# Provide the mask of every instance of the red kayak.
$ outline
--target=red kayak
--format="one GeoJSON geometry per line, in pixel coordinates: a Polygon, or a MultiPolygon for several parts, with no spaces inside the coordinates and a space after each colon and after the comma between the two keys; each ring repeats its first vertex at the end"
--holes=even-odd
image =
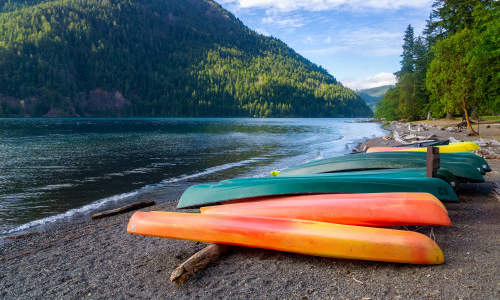
{"type": "Polygon", "coordinates": [[[436,197],[427,193],[374,193],[372,194],[322,194],[291,196],[263,197],[257,200],[205,207],[200,208],[202,214],[251,216],[308,220],[349,225],[378,226],[421,225],[436,225],[449,226],[451,222],[444,206],[436,197]]]}

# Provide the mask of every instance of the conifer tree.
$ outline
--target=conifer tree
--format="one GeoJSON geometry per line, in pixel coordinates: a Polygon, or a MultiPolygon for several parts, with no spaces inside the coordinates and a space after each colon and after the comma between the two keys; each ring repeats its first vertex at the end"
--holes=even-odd
{"type": "Polygon", "coordinates": [[[401,56],[402,57],[401,64],[401,70],[395,74],[399,78],[408,73],[414,72],[414,34],[414,30],[410,23],[404,33],[403,52],[401,56]]]}

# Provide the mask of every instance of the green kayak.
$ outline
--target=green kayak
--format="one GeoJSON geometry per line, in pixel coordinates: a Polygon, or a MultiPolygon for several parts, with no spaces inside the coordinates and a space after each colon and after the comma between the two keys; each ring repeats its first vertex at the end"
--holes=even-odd
{"type": "MultiPolygon", "coordinates": [[[[368,158],[375,159],[389,159],[393,160],[398,159],[418,159],[426,161],[426,152],[397,151],[393,151],[391,152],[361,153],[362,154],[351,154],[318,160],[313,161],[300,165],[300,167],[320,165],[321,164],[343,161],[347,159],[356,160],[368,158]]],[[[466,164],[478,170],[483,174],[492,170],[485,159],[473,153],[440,153],[440,159],[441,163],[456,162],[466,164]]]]}
{"type": "MultiPolygon", "coordinates": [[[[481,173],[490,172],[491,168],[490,167],[485,159],[473,153],[467,152],[458,152],[456,153],[440,153],[440,158],[441,162],[462,162],[470,165],[476,168],[480,168],[481,173]]],[[[383,158],[387,157],[402,158],[419,158],[425,160],[426,158],[426,152],[422,152],[416,153],[412,151],[395,151],[391,152],[367,153],[361,155],[367,155],[367,157],[379,157],[383,158]]]]}
{"type": "Polygon", "coordinates": [[[227,180],[212,184],[204,184],[191,186],[182,195],[176,208],[188,208],[204,206],[232,200],[277,195],[304,194],[333,193],[371,193],[394,192],[426,192],[432,194],[442,201],[458,202],[458,198],[450,185],[442,179],[425,177],[425,172],[421,169],[415,169],[407,171],[395,170],[371,171],[343,173],[317,174],[310,175],[283,177],[245,178],[227,180]]]}
{"type": "MultiPolygon", "coordinates": [[[[426,160],[418,158],[380,157],[364,154],[362,155],[349,155],[325,159],[318,162],[314,162],[296,166],[290,168],[282,171],[278,175],[283,176],[311,174],[341,172],[348,172],[364,170],[398,169],[411,168],[420,168],[426,166],[426,160]]],[[[484,182],[484,178],[478,169],[465,163],[445,160],[441,164],[441,169],[445,169],[452,173],[461,182],[484,182]]]]}

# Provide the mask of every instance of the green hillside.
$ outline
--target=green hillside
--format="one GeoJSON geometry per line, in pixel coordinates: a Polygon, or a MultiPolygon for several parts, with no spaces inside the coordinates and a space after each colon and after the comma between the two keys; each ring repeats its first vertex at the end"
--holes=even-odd
{"type": "Polygon", "coordinates": [[[248,28],[230,13],[214,2],[207,0],[23,0],[0,1],[0,115],[5,116],[250,116],[350,117],[371,115],[371,111],[354,91],[342,86],[325,70],[303,58],[281,41],[260,35],[248,28]]]}
{"type": "Polygon", "coordinates": [[[368,105],[372,110],[374,110],[376,103],[383,98],[388,89],[395,87],[392,85],[383,85],[385,86],[381,86],[368,89],[363,89],[358,91],[358,92],[360,96],[368,105]]]}

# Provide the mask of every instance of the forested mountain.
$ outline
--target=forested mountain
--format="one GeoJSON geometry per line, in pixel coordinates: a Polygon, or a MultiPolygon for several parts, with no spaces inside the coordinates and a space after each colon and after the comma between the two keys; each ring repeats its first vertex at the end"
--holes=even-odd
{"type": "Polygon", "coordinates": [[[344,87],[325,70],[308,61],[277,39],[263,36],[249,29],[230,13],[213,1],[207,0],[9,0],[0,2],[0,115],[7,116],[224,116],[309,116],[313,117],[356,116],[369,116],[372,112],[354,91],[344,87]]]}
{"type": "Polygon", "coordinates": [[[393,85],[386,85],[382,86],[366,89],[359,90],[358,92],[360,96],[368,105],[372,110],[374,110],[376,103],[383,98],[387,90],[394,87],[393,85]]]}
{"type": "Polygon", "coordinates": [[[415,37],[413,27],[409,24],[405,32],[401,65],[401,70],[395,73],[398,79],[396,86],[386,92],[383,100],[376,105],[375,116],[392,120],[397,119],[416,120],[425,118],[430,112],[431,117],[463,116],[472,135],[477,134],[470,124],[470,116],[474,114],[478,116],[483,115],[500,114],[500,2],[495,0],[434,0],[433,8],[422,36],[415,37]]]}

